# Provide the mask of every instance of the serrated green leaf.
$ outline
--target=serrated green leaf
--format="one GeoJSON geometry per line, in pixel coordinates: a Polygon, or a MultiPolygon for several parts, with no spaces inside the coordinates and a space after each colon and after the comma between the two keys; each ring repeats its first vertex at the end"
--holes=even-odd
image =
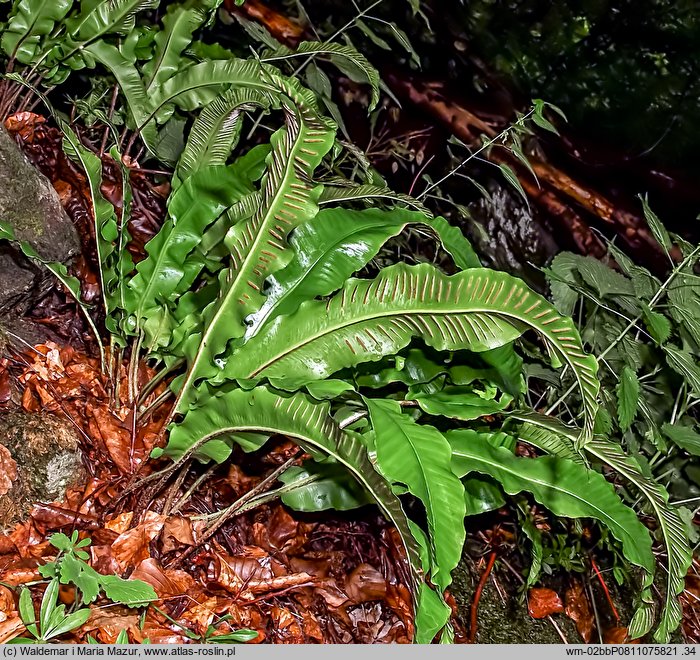
{"type": "Polygon", "coordinates": [[[693,427],[679,424],[664,423],[662,426],[663,433],[674,443],[689,453],[695,456],[700,456],[700,433],[696,432],[693,427]]]}
{"type": "Polygon", "coordinates": [[[651,210],[646,197],[639,196],[642,203],[644,216],[655,239],[667,254],[672,246],[672,242],[668,233],[656,214],[651,210]]]}
{"type": "Polygon", "coordinates": [[[116,575],[100,575],[100,585],[105,594],[111,601],[125,605],[131,608],[143,607],[151,602],[158,600],[158,596],[151,585],[140,580],[130,580],[124,579],[116,575]]]}
{"type": "Polygon", "coordinates": [[[670,315],[690,336],[694,342],[700,344],[700,281],[693,271],[694,265],[688,264],[681,272],[677,273],[668,290],[669,305],[667,310],[670,315]]]}
{"type": "Polygon", "coordinates": [[[690,387],[696,394],[700,395],[700,367],[695,359],[688,351],[679,349],[671,345],[667,344],[662,347],[666,355],[668,363],[672,368],[686,380],[690,387]]]}
{"type": "Polygon", "coordinates": [[[623,432],[627,430],[635,419],[639,402],[640,388],[639,381],[634,370],[628,366],[624,366],[620,376],[620,380],[616,389],[617,399],[617,409],[618,421],[620,428],[623,432]]]}
{"type": "Polygon", "coordinates": [[[61,559],[59,572],[61,584],[72,584],[76,586],[81,594],[83,603],[88,604],[95,601],[100,591],[100,575],[86,563],[77,558],[71,554],[66,556],[61,559]]]}
{"type": "Polygon", "coordinates": [[[663,344],[669,339],[672,330],[671,323],[667,317],[660,313],[654,311],[645,304],[643,315],[645,324],[647,329],[655,341],[659,344],[663,344]]]}
{"type": "Polygon", "coordinates": [[[65,533],[60,532],[52,534],[49,538],[49,543],[59,550],[63,552],[67,552],[71,550],[74,546],[74,542],[65,533]]]}

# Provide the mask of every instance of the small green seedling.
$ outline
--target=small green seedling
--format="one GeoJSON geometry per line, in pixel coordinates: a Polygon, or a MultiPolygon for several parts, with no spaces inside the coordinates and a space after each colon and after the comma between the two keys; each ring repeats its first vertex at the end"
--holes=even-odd
{"type": "MultiPolygon", "coordinates": [[[[112,602],[134,608],[143,607],[158,599],[157,595],[151,586],[141,580],[126,580],[116,575],[101,575],[88,564],[89,554],[83,549],[90,545],[90,539],[79,540],[78,532],[74,531],[71,537],[61,533],[55,534],[48,540],[59,551],[55,559],[39,568],[40,575],[50,580],[42,599],[39,616],[37,620],[29,587],[23,587],[19,599],[19,614],[30,636],[12,639],[9,643],[25,643],[40,644],[45,643],[83,625],[91,615],[90,607],[80,607],[95,601],[101,592],[112,602]],[[57,603],[61,584],[73,584],[76,588],[76,600],[68,612],[65,605],[57,603]]],[[[116,643],[129,643],[124,630],[116,643]]]]}
{"type": "Polygon", "coordinates": [[[78,534],[75,530],[70,538],[62,533],[52,535],[49,541],[59,552],[55,560],[46,564],[39,569],[42,576],[53,579],[57,578],[61,584],[72,584],[77,588],[81,603],[88,604],[94,602],[101,592],[110,600],[133,608],[144,607],[158,598],[151,585],[139,580],[126,580],[116,575],[103,575],[94,570],[87,562],[89,555],[84,549],[90,545],[90,539],[78,540],[78,534]]]}

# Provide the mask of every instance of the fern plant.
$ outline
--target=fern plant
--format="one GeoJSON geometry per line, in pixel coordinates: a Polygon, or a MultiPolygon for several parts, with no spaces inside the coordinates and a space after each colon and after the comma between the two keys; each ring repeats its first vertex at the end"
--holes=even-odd
{"type": "MultiPolygon", "coordinates": [[[[687,539],[663,491],[617,443],[601,438],[596,360],[585,351],[573,320],[513,276],[482,268],[461,232],[411,199],[390,193],[375,176],[358,185],[338,178],[332,164],[342,148],[336,140],[336,124],[321,114],[315,95],[271,65],[256,59],[241,60],[221,49],[191,40],[219,2],[190,0],[170,7],[158,31],[136,26],[136,13],[157,6],[157,0],[63,3],[22,0],[14,3],[2,44],[12,67],[24,64],[32,75],[55,84],[75,69],[102,64],[115,78],[129,109],[129,123],[153,155],[175,165],[166,223],[146,248],[146,258],[134,267],[126,251],[129,190],[128,171],[124,171],[125,208],[119,218],[100,193],[99,159],[84,146],[58,112],[54,116],[64,132],[66,152],[81,163],[90,181],[107,327],[114,346],[131,346],[132,364],[141,358],[162,364],[161,376],[179,371],[168,392],[175,396],[165,445],[155,453],[174,459],[168,475],[191,458],[225,462],[236,443],[246,451],[259,450],[272,435],[292,437],[310,458],[281,475],[283,502],[300,510],[347,509],[373,501],[397,528],[410,561],[416,605],[416,641],[451,640],[450,609],[443,598],[463,549],[465,516],[485,508],[474,481],[489,477],[509,495],[525,492],[560,516],[596,518],[611,531],[627,560],[640,570],[644,587],[629,634],[639,638],[651,629],[654,617],[651,584],[655,566],[650,534],[596,466],[607,464],[647,495],[669,540],[669,594],[656,637],[664,641],[677,622],[677,585],[687,563],[687,539]],[[525,408],[523,366],[515,345],[526,331],[538,337],[555,368],[563,365],[579,394],[580,412],[565,424],[525,408]],[[428,264],[390,266],[367,278],[352,277],[367,267],[384,244],[409,226],[424,226],[452,256],[456,273],[449,275],[428,264]],[[253,108],[283,120],[268,142],[243,152],[237,146],[246,112],[253,108]],[[161,137],[178,115],[194,117],[181,154],[163,154],[161,137]],[[518,439],[549,455],[530,460],[513,455],[518,439]],[[409,497],[420,502],[426,517],[409,518],[405,504],[409,497]]],[[[345,46],[309,44],[299,50],[306,57],[329,53],[361,67],[376,99],[378,75],[363,57],[345,46]]],[[[141,391],[131,378],[130,404],[144,402],[152,388],[141,391]]],[[[24,74],[7,76],[14,84],[34,84],[24,74]]]]}
{"type": "MultiPolygon", "coordinates": [[[[576,314],[581,320],[581,330],[585,345],[601,357],[603,387],[597,425],[599,432],[617,438],[632,456],[642,456],[641,460],[626,459],[620,470],[633,468],[632,481],[660,522],[660,534],[668,552],[668,566],[665,578],[667,597],[659,638],[680,623],[681,611],[673,596],[682,592],[691,557],[688,545],[688,521],[693,519],[693,510],[668,507],[667,487],[680,504],[697,504],[697,460],[700,450],[696,404],[700,399],[700,367],[696,357],[700,352],[700,288],[695,270],[700,257],[700,249],[676,235],[670,235],[644,199],[642,207],[652,233],[669,258],[670,274],[663,282],[644,268],[634,263],[611,243],[609,249],[621,272],[614,270],[596,259],[564,253],[556,257],[547,272],[555,305],[561,313],[576,314]],[[669,252],[675,247],[680,253],[676,263],[669,252]]],[[[545,393],[553,411],[567,398],[561,387],[552,387],[545,393]]]]}

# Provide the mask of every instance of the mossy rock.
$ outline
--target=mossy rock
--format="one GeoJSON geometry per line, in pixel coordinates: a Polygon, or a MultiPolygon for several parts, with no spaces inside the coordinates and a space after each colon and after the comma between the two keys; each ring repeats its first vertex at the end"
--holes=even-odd
{"type": "Polygon", "coordinates": [[[30,414],[23,412],[13,412],[0,416],[0,444],[7,450],[16,464],[16,473],[12,477],[9,491],[0,496],[0,533],[24,519],[36,502],[50,502],[62,498],[68,486],[81,482],[85,475],[80,454],[78,436],[69,422],[48,414],[30,414]]]}
{"type": "MultiPolygon", "coordinates": [[[[11,224],[19,240],[28,241],[46,259],[65,262],[79,252],[79,241],[74,227],[62,207],[58,196],[51,184],[26,158],[13,139],[4,129],[0,128],[0,220],[11,224]]],[[[20,254],[7,244],[0,244],[0,313],[31,288],[39,272],[20,254]]]]}

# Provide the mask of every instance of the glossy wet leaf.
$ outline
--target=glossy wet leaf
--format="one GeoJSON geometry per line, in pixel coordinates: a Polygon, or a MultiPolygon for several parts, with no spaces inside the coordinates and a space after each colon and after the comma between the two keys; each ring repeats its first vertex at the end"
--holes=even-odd
{"type": "Polygon", "coordinates": [[[320,463],[307,461],[303,467],[292,467],[280,476],[280,480],[291,489],[281,495],[281,499],[286,505],[296,510],[306,512],[314,512],[332,509],[340,511],[348,511],[372,503],[372,499],[343,466],[331,463],[320,463]]]}
{"type": "Polygon", "coordinates": [[[409,417],[403,414],[398,402],[365,398],[375,435],[375,448],[379,470],[392,482],[405,485],[412,494],[421,500],[426,510],[431,542],[431,551],[433,558],[432,581],[444,590],[451,582],[451,573],[459,561],[465,536],[464,524],[465,510],[464,488],[451,469],[451,449],[443,435],[433,427],[416,423],[409,417]]]}
{"type": "Polygon", "coordinates": [[[651,547],[651,537],[632,509],[623,504],[613,487],[601,474],[568,460],[550,456],[535,458],[517,458],[510,450],[500,447],[495,447],[488,442],[457,430],[448,433],[447,437],[453,449],[453,467],[457,474],[465,475],[471,472],[486,474],[499,482],[507,493],[514,495],[523,491],[531,493],[535,500],[545,506],[556,515],[574,518],[586,517],[598,520],[621,542],[624,554],[629,561],[645,570],[646,574],[654,574],[655,562],[651,547]]]}
{"type": "Polygon", "coordinates": [[[342,290],[326,302],[307,301],[293,314],[278,319],[250,340],[245,349],[225,366],[224,373],[230,378],[269,377],[303,382],[324,378],[339,370],[396,353],[416,336],[438,350],[467,349],[478,352],[500,347],[517,339],[528,326],[538,331],[556,356],[566,361],[572,369],[580,386],[586,412],[582,442],[591,436],[597,405],[596,360],[583,351],[578,334],[570,319],[561,316],[542,298],[530,290],[520,281],[505,274],[483,269],[472,269],[447,277],[430,265],[408,266],[401,264],[384,269],[375,280],[350,279],[342,290]]]}

